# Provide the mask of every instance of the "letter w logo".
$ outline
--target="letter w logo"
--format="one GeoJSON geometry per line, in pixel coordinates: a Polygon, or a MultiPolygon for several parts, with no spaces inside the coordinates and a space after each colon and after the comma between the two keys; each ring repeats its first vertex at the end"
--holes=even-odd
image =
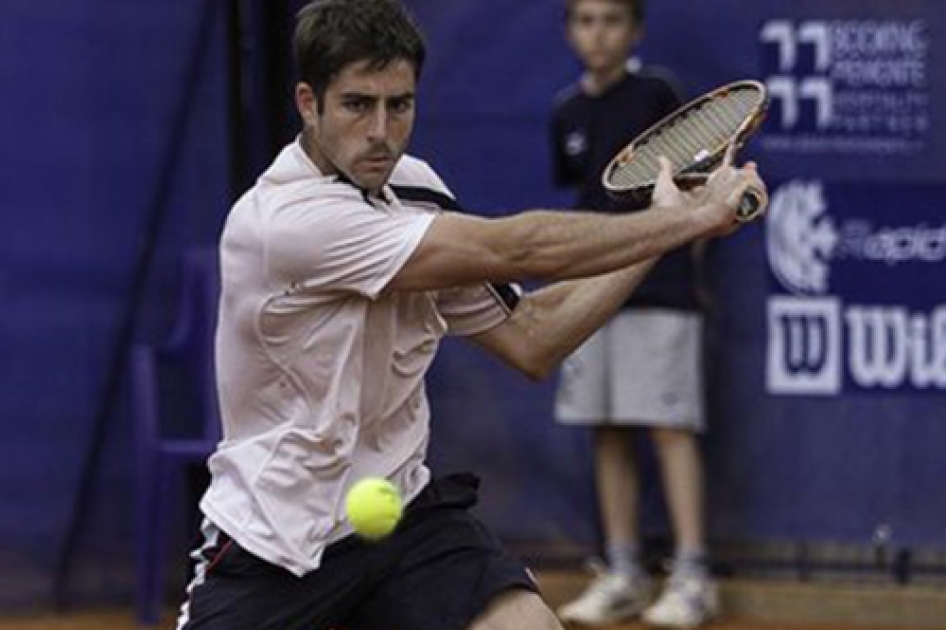
{"type": "Polygon", "coordinates": [[[771,394],[832,395],[840,393],[841,383],[840,357],[841,353],[840,303],[837,298],[809,298],[786,296],[774,296],[769,299],[768,310],[768,324],[767,389],[771,394]]]}

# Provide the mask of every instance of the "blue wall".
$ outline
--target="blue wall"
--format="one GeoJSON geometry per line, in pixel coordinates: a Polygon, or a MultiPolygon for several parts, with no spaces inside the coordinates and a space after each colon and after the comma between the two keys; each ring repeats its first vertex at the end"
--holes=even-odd
{"type": "MultiPolygon", "coordinates": [[[[0,564],[2,570],[0,604],[48,597],[51,575],[64,535],[135,265],[161,180],[162,168],[173,143],[172,130],[189,72],[199,71],[199,85],[187,107],[189,116],[179,160],[167,185],[170,193],[139,329],[141,336],[156,335],[167,327],[173,308],[176,257],[183,244],[213,241],[229,202],[226,79],[220,11],[205,34],[199,68],[191,63],[204,2],[131,0],[83,3],[6,0],[0,11],[0,75],[4,84],[1,207],[4,227],[0,232],[0,291],[6,306],[0,314],[0,343],[5,347],[0,364],[0,417],[5,431],[0,452],[0,564]]],[[[128,503],[131,468],[126,420],[115,417],[110,424],[109,438],[80,547],[77,583],[106,590],[120,581],[115,566],[128,565],[131,525],[128,503]]]]}

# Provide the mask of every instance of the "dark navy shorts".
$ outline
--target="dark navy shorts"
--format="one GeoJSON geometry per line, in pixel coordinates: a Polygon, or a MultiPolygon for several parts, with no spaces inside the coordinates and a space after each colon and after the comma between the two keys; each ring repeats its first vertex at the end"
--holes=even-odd
{"type": "Polygon", "coordinates": [[[507,554],[496,536],[467,511],[477,502],[478,478],[469,474],[459,474],[433,480],[408,507],[394,534],[374,544],[351,536],[327,547],[319,569],[300,578],[245,551],[222,532],[201,550],[201,560],[182,613],[179,630],[464,630],[500,592],[515,588],[538,592],[533,579],[522,563],[507,554]]]}

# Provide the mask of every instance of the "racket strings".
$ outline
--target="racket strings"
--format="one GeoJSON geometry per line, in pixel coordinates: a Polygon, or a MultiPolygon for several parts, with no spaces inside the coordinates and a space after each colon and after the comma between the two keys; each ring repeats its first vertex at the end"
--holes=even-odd
{"type": "Polygon", "coordinates": [[[656,133],[646,142],[636,148],[635,163],[629,165],[637,167],[628,170],[628,175],[635,174],[639,177],[648,177],[659,169],[658,156],[665,155],[677,167],[699,159],[701,152],[709,153],[709,148],[714,148],[726,142],[738,128],[748,111],[746,99],[718,99],[708,102],[656,133]]]}
{"type": "Polygon", "coordinates": [[[616,164],[609,175],[609,181],[615,187],[629,189],[653,184],[659,170],[658,156],[663,155],[671,161],[677,171],[686,166],[712,156],[730,142],[753,112],[757,110],[762,100],[757,90],[744,89],[731,91],[703,103],[655,131],[636,145],[630,161],[616,164]]]}

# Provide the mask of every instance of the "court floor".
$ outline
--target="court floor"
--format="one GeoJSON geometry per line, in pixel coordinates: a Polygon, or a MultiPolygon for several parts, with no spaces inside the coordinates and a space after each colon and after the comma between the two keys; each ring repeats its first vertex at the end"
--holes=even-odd
{"type": "MultiPolygon", "coordinates": [[[[946,589],[940,587],[881,584],[865,585],[762,580],[725,580],[720,583],[724,617],[706,626],[708,630],[946,630],[946,589]]],[[[132,610],[104,610],[83,610],[68,614],[37,614],[0,617],[0,630],[137,630],[132,610]]],[[[538,580],[546,598],[554,607],[578,594],[587,582],[589,576],[579,571],[546,571],[538,573],[538,580]]],[[[157,630],[173,630],[176,611],[170,607],[157,630]]],[[[605,630],[646,630],[640,622],[613,626],[605,630]]]]}
{"type": "MultiPolygon", "coordinates": [[[[112,611],[103,612],[85,612],[72,615],[55,616],[24,617],[16,619],[0,620],[0,630],[138,630],[130,612],[112,611]]],[[[762,621],[746,619],[731,619],[718,621],[706,626],[706,630],[863,630],[868,627],[872,630],[903,630],[887,626],[869,626],[845,624],[802,624],[762,621]]],[[[652,630],[640,624],[626,624],[609,628],[604,630],[652,630]]],[[[170,630],[173,626],[173,620],[169,617],[158,630],[170,630]]]]}

